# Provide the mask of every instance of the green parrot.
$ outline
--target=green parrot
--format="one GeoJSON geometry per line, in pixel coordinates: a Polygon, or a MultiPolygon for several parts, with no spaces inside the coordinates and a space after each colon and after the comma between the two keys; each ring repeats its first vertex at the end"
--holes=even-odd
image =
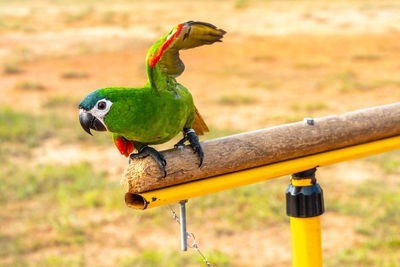
{"type": "Polygon", "coordinates": [[[208,131],[208,128],[194,105],[191,93],[174,79],[184,71],[184,65],[179,56],[179,50],[192,48],[216,42],[220,42],[226,32],[209,23],[189,21],[177,25],[171,31],[156,42],[150,49],[146,58],[146,68],[148,80],[144,87],[137,88],[119,87],[111,87],[99,89],[88,94],[79,105],[79,118],[81,126],[87,133],[91,134],[90,129],[98,131],[107,131],[111,132],[115,144],[121,154],[129,158],[129,162],[134,159],[152,156],[166,175],[166,161],[163,155],[149,145],[165,143],[183,131],[183,138],[174,147],[182,147],[187,140],[193,149],[199,156],[199,168],[203,162],[204,154],[197,135],[208,131]],[[136,149],[138,153],[132,153],[136,149]]]}

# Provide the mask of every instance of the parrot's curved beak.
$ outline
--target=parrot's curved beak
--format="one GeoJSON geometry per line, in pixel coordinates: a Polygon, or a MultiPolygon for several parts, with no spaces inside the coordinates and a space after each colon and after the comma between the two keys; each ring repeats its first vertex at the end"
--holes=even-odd
{"type": "Polygon", "coordinates": [[[90,131],[90,129],[92,129],[98,131],[105,131],[107,130],[103,123],[98,119],[91,114],[83,110],[80,110],[79,119],[82,127],[88,134],[92,135],[90,131]]]}

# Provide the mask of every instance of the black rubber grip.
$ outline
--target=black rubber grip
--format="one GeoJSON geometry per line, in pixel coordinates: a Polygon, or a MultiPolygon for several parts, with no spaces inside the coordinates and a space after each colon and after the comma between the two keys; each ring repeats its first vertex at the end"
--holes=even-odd
{"type": "Polygon", "coordinates": [[[318,216],[324,213],[324,209],[323,192],[318,183],[308,186],[294,186],[290,184],[286,192],[286,211],[288,216],[301,218],[312,217],[318,216]]]}

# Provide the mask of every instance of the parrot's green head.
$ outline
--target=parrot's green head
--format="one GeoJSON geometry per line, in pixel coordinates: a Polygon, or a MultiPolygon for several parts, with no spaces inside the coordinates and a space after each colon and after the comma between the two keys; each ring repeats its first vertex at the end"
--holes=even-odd
{"type": "Polygon", "coordinates": [[[80,123],[82,127],[87,133],[91,134],[90,129],[98,131],[108,131],[107,127],[104,121],[113,103],[102,93],[102,89],[93,92],[89,94],[83,99],[79,105],[80,112],[79,115],[80,123]]]}

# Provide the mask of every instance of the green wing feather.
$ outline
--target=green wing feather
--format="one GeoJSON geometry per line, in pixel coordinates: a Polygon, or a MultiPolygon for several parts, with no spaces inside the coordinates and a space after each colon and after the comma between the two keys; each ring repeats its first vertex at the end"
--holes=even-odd
{"type": "Polygon", "coordinates": [[[149,80],[148,82],[153,88],[157,88],[159,90],[166,88],[169,79],[174,79],[182,73],[185,67],[179,56],[179,50],[188,49],[216,42],[220,42],[226,32],[209,23],[189,21],[176,26],[167,34],[158,40],[150,49],[147,55],[146,62],[146,68],[149,80]]]}

